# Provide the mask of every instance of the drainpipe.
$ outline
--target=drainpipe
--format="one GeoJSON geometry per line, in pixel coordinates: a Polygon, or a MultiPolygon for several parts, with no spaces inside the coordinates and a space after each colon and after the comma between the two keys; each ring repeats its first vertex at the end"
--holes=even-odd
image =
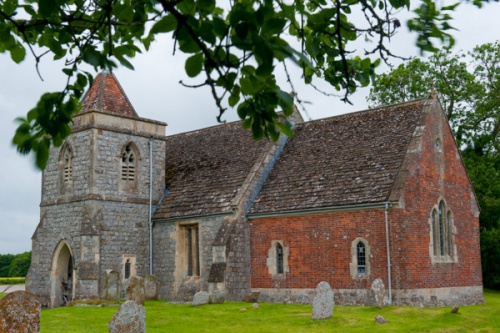
{"type": "Polygon", "coordinates": [[[153,252],[152,229],[153,225],[152,222],[152,187],[153,181],[152,168],[153,142],[154,140],[152,135],[149,142],[149,178],[149,222],[149,275],[153,275],[153,252]]]}
{"type": "Polygon", "coordinates": [[[391,262],[390,249],[389,230],[388,211],[390,206],[392,205],[391,202],[385,202],[385,221],[386,237],[387,259],[387,267],[388,281],[389,301],[389,305],[392,305],[392,291],[391,272],[391,262]]]}

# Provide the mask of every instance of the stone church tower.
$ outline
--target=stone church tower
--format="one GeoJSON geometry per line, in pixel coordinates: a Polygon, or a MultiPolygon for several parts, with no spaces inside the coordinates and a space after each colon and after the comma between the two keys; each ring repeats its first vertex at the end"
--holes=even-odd
{"type": "Polygon", "coordinates": [[[91,88],[82,100],[82,110],[74,118],[72,133],[61,147],[51,148],[49,161],[42,178],[42,197],[40,205],[40,222],[32,238],[32,263],[27,279],[27,289],[41,297],[45,306],[54,307],[59,306],[75,298],[106,297],[104,285],[113,277],[116,284],[116,293],[122,291],[126,279],[132,275],[149,276],[150,264],[150,217],[151,203],[157,203],[162,195],[162,181],[150,182],[151,179],[164,180],[165,168],[165,123],[141,118],[137,114],[113,74],[103,72],[97,76],[91,88]]]}

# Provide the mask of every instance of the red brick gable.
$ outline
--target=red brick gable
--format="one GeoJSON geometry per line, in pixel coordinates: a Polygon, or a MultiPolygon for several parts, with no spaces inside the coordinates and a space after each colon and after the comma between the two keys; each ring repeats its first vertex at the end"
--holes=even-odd
{"type": "Polygon", "coordinates": [[[92,111],[100,111],[117,115],[135,118],[139,118],[137,114],[115,76],[111,73],[103,72],[96,77],[92,86],[86,93],[82,100],[82,108],[80,112],[81,113],[92,111]]]}

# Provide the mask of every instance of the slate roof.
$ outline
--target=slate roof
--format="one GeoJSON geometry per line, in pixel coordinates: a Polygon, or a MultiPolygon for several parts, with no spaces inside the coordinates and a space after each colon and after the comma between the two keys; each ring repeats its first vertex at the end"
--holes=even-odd
{"type": "Polygon", "coordinates": [[[269,213],[381,202],[388,200],[392,186],[403,162],[410,140],[423,114],[425,99],[310,122],[296,125],[294,138],[289,140],[255,201],[250,213],[269,213]]]}
{"type": "Polygon", "coordinates": [[[135,118],[139,118],[137,114],[122,88],[114,75],[108,72],[101,72],[94,80],[92,87],[87,91],[82,100],[82,108],[80,112],[81,113],[89,112],[94,110],[117,115],[135,118]]]}
{"type": "Polygon", "coordinates": [[[255,142],[249,132],[242,129],[241,122],[236,122],[166,137],[166,186],[170,193],[165,197],[154,215],[154,220],[218,213],[230,212],[232,202],[259,157],[268,150],[271,144],[265,140],[255,142]]]}

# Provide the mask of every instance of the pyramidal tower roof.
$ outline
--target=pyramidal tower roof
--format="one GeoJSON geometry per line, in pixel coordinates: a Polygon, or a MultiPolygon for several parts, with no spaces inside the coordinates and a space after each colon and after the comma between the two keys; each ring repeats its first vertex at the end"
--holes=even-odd
{"type": "Polygon", "coordinates": [[[111,72],[103,71],[95,79],[91,88],[87,91],[82,100],[82,108],[80,113],[84,113],[92,111],[99,111],[116,115],[135,118],[139,118],[137,114],[115,76],[111,72]]]}

